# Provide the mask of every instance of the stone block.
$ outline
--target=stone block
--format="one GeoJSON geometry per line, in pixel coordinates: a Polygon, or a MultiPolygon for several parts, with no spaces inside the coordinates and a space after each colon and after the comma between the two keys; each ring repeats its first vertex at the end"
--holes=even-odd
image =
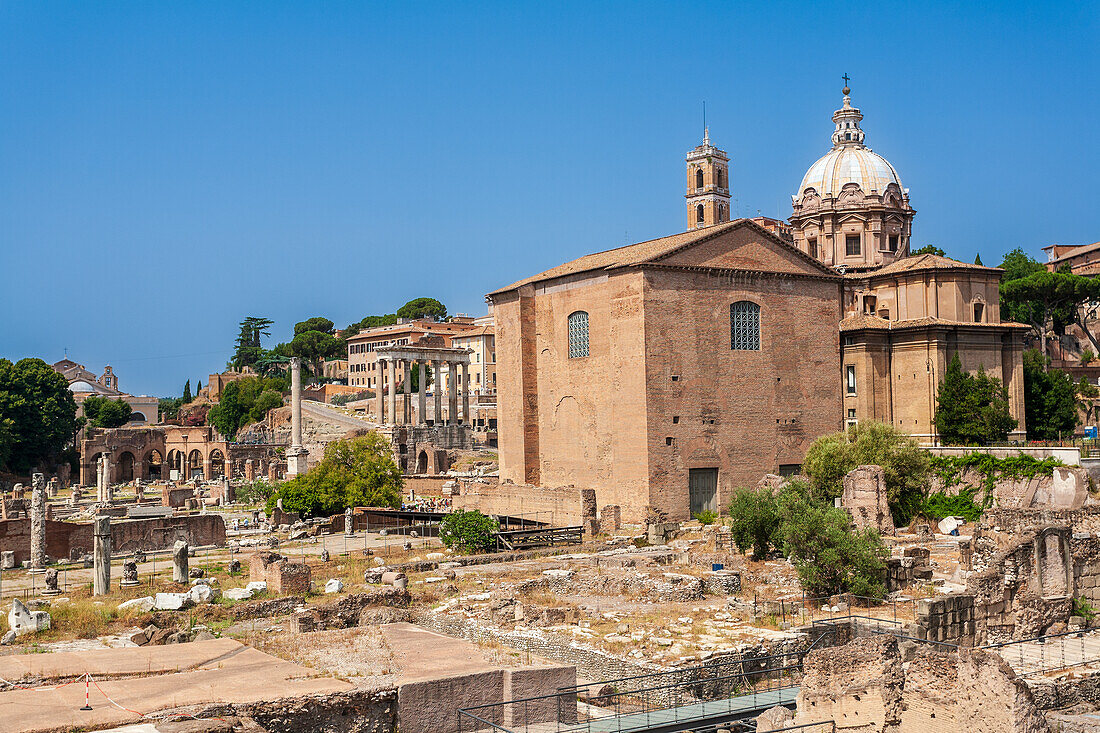
{"type": "Polygon", "coordinates": [[[154,600],[156,610],[181,610],[190,606],[193,602],[188,593],[157,593],[154,600]]]}

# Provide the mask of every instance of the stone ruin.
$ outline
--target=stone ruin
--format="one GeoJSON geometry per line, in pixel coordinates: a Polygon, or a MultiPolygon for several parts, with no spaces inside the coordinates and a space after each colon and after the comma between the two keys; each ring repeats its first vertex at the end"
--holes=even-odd
{"type": "Polygon", "coordinates": [[[286,558],[274,552],[262,551],[253,555],[250,561],[249,576],[251,582],[266,582],[269,591],[279,594],[304,594],[309,592],[312,581],[310,567],[303,563],[292,563],[286,558]]]}
{"type": "Polygon", "coordinates": [[[872,528],[877,530],[882,534],[894,534],[895,528],[889,508],[884,469],[880,466],[872,465],[863,465],[854,469],[843,478],[843,491],[840,505],[849,512],[857,529],[872,528]]]}

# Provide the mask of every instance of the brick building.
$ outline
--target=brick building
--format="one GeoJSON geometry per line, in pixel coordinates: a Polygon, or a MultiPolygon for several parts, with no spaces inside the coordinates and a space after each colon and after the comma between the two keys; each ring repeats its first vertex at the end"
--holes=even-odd
{"type": "Polygon", "coordinates": [[[1020,437],[1024,428],[1022,370],[1023,326],[1000,322],[998,288],[1001,271],[934,256],[907,257],[913,208],[893,166],[863,145],[862,114],[851,106],[846,87],[843,107],[834,114],[833,151],[815,163],[803,178],[789,229],[773,219],[728,221],[728,157],[706,139],[688,155],[688,232],[585,256],[488,294],[496,324],[501,480],[550,487],[595,488],[599,505],[619,504],[627,521],[639,521],[652,506],[677,519],[726,505],[734,488],[756,484],[764,473],[797,472],[813,439],[865,418],[887,422],[934,444],[935,389],[954,353],[968,370],[984,369],[1004,381],[1020,437]]]}

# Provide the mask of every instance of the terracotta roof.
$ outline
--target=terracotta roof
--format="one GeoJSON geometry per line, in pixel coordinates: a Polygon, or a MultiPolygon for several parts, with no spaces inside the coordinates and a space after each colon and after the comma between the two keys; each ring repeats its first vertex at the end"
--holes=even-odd
{"type": "Polygon", "coordinates": [[[491,292],[490,296],[514,290],[522,286],[575,274],[638,265],[666,256],[682,248],[698,243],[743,226],[750,227],[817,266],[826,275],[836,277],[837,273],[804,253],[782,238],[758,224],[748,219],[738,219],[727,223],[681,233],[583,256],[491,292]]]}
{"type": "MultiPolygon", "coordinates": [[[[1080,255],[1100,249],[1100,241],[1095,243],[1076,246],[1068,252],[1050,260],[1048,264],[1060,262],[1080,255]]],[[[1068,246],[1066,245],[1050,245],[1050,247],[1056,246],[1068,246]]],[[[1048,246],[1042,249],[1048,249],[1048,246]]]]}
{"type": "Polygon", "coordinates": [[[480,327],[452,335],[452,339],[460,339],[468,337],[473,337],[489,335],[494,335],[495,331],[493,326],[480,326],[480,327]]]}
{"type": "Polygon", "coordinates": [[[961,321],[932,317],[892,321],[874,316],[859,315],[845,317],[840,323],[840,332],[863,330],[877,330],[892,331],[932,326],[960,326],[986,328],[999,328],[1030,329],[1027,325],[1010,322],[1004,322],[996,324],[961,321]]]}
{"type": "Polygon", "coordinates": [[[959,270],[994,271],[1000,269],[966,263],[953,259],[927,253],[904,258],[875,271],[865,274],[872,275],[893,274],[905,272],[954,269],[959,270]]]}

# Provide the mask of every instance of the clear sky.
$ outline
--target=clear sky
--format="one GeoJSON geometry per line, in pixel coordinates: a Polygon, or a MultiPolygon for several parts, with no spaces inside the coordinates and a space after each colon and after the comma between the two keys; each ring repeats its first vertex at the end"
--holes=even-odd
{"type": "Polygon", "coordinates": [[[701,139],[701,104],[705,100],[712,141],[729,152],[734,215],[790,216],[790,199],[809,164],[826,152],[845,71],[871,147],[895,165],[916,209],[913,244],[935,243],[960,259],[996,264],[1008,249],[1100,240],[1096,179],[1100,163],[1100,3],[680,3],[82,2],[1,2],[0,7],[0,357],[61,359],[65,352],[97,373],[110,362],[126,391],[167,396],[225,366],[240,319],[248,314],[276,319],[272,342],[289,339],[295,321],[322,314],[341,326],[419,296],[436,296],[454,312],[483,314],[485,292],[585,253],[681,231],[685,227],[684,154],[701,139]]]}

